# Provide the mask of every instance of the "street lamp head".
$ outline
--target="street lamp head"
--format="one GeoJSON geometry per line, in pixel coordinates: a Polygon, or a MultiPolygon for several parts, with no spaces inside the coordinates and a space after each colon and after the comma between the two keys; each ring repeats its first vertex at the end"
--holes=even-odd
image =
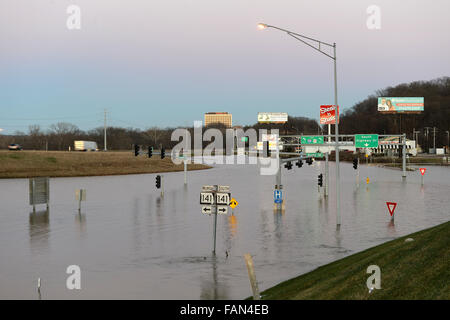
{"type": "Polygon", "coordinates": [[[269,25],[262,23],[260,23],[257,25],[258,29],[262,30],[267,28],[268,26],[269,25]]]}

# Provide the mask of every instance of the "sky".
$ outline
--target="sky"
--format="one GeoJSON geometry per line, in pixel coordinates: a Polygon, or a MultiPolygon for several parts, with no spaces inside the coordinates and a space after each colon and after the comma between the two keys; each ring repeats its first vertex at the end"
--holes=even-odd
{"type": "Polygon", "coordinates": [[[258,30],[257,24],[262,22],[337,45],[338,100],[341,110],[346,110],[380,89],[417,80],[428,80],[450,75],[450,21],[447,16],[450,11],[449,0],[341,0],[304,0],[75,0],[0,0],[0,125],[3,134],[11,134],[18,130],[26,132],[30,124],[39,124],[44,129],[55,122],[70,122],[85,130],[103,126],[104,109],[107,110],[108,125],[137,128],[191,126],[195,120],[203,120],[204,112],[232,112],[234,126],[257,123],[257,112],[286,112],[290,115],[319,119],[319,105],[334,103],[333,60],[276,29],[258,30]],[[71,15],[66,12],[69,5],[80,7],[80,29],[68,29],[67,22],[71,15]],[[366,10],[372,4],[380,8],[380,29],[369,29],[366,22],[371,16],[366,10]]]}

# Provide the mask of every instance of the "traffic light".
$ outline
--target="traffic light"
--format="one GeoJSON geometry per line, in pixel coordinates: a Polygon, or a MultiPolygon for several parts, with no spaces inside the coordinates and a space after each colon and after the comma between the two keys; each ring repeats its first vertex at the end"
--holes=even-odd
{"type": "Polygon", "coordinates": [[[318,179],[318,184],[321,188],[323,185],[323,174],[319,174],[318,179]]]}
{"type": "Polygon", "coordinates": [[[357,159],[353,159],[353,168],[356,170],[358,166],[358,159],[356,158],[357,159]]]}
{"type": "Polygon", "coordinates": [[[312,165],[313,161],[313,159],[312,158],[308,158],[306,161],[308,165],[312,165]]]}
{"type": "Polygon", "coordinates": [[[134,146],[134,150],[135,156],[138,156],[139,154],[140,149],[139,145],[135,144],[134,146]]]}
{"type": "Polygon", "coordinates": [[[303,165],[303,161],[301,160],[299,160],[296,162],[296,166],[299,168],[301,168],[303,165]]]}
{"type": "Polygon", "coordinates": [[[263,144],[263,157],[270,157],[271,154],[269,146],[269,141],[264,141],[263,144]]]}
{"type": "Polygon", "coordinates": [[[159,189],[161,188],[161,177],[162,176],[158,175],[156,177],[156,188],[159,189]]]}
{"type": "Polygon", "coordinates": [[[292,168],[292,163],[291,162],[287,162],[285,165],[285,169],[286,168],[289,170],[293,169],[292,168]]]}
{"type": "Polygon", "coordinates": [[[161,159],[164,159],[165,157],[165,149],[163,146],[161,149],[161,159]]]}
{"type": "Polygon", "coordinates": [[[153,147],[149,146],[148,149],[148,158],[151,158],[152,157],[153,147]]]}

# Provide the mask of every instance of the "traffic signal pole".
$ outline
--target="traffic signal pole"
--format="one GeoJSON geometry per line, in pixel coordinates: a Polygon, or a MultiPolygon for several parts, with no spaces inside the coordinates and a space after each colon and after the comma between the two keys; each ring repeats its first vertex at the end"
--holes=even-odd
{"type": "MultiPolygon", "coordinates": [[[[324,196],[327,197],[328,197],[329,179],[329,156],[327,151],[325,154],[325,181],[324,196]]],[[[328,138],[331,139],[331,137],[328,138]]],[[[331,140],[328,141],[331,142],[331,140]]]]}

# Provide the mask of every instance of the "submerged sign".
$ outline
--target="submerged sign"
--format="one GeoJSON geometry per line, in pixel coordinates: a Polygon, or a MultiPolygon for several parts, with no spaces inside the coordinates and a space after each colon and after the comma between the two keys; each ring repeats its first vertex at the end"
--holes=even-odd
{"type": "Polygon", "coordinates": [[[378,111],[384,113],[415,113],[424,111],[424,97],[378,97],[378,111]]]}

